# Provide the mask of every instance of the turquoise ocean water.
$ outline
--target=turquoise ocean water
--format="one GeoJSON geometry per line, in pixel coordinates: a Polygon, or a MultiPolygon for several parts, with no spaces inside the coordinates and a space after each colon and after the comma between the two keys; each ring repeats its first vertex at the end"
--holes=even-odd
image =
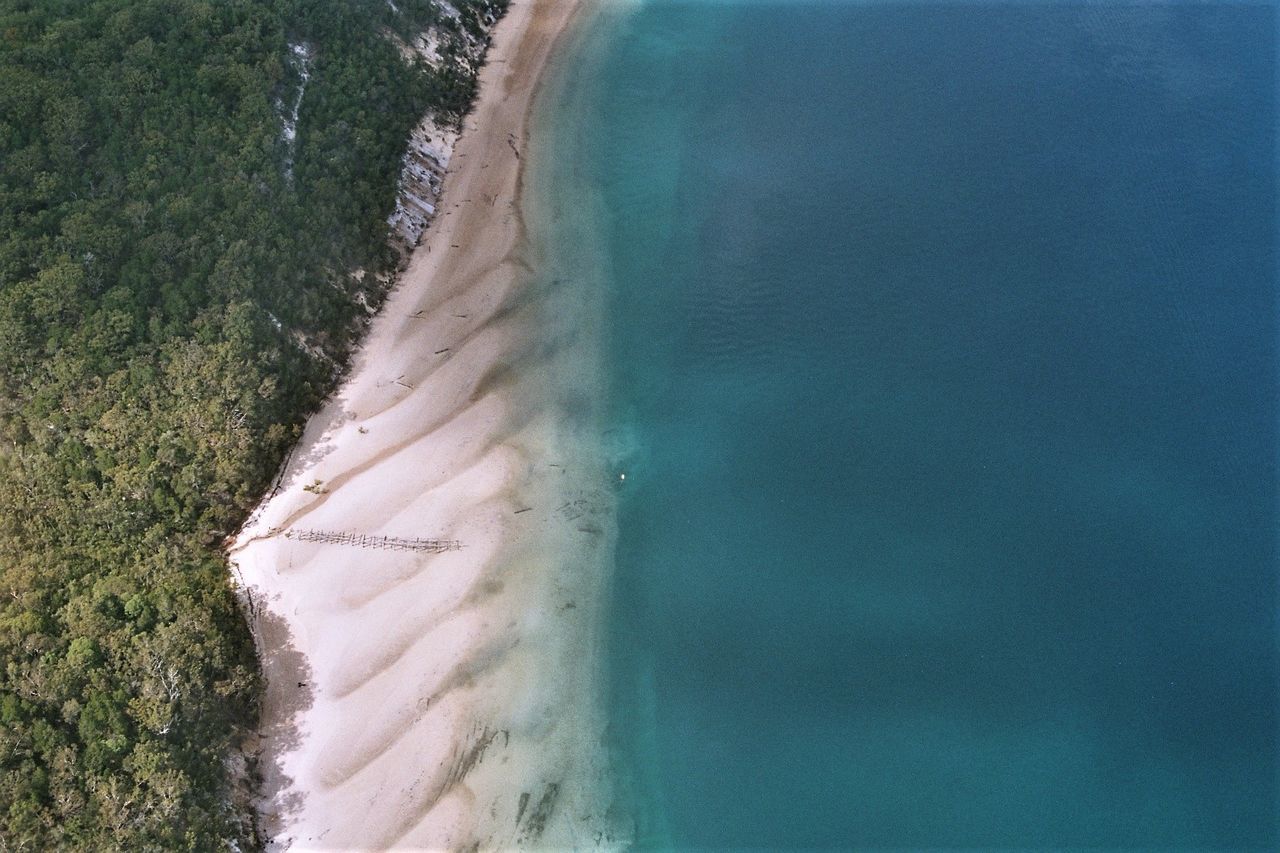
{"type": "Polygon", "coordinates": [[[611,732],[629,775],[643,843],[661,847],[1277,847],[1277,396],[1275,10],[1264,4],[648,2],[608,11],[577,47],[590,57],[553,120],[565,211],[587,209],[603,267],[609,411],[606,439],[626,483],[622,486],[609,653],[611,732]]]}

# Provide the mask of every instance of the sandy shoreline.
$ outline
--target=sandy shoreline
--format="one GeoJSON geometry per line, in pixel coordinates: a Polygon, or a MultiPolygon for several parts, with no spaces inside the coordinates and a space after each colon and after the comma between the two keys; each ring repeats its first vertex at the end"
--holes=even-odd
{"type": "Polygon", "coordinates": [[[268,687],[262,723],[263,819],[274,849],[409,849],[609,846],[621,842],[611,804],[596,667],[604,563],[613,546],[612,481],[587,420],[572,404],[599,392],[575,345],[574,321],[555,300],[556,282],[539,281],[540,259],[522,223],[522,168],[528,157],[530,107],[554,47],[579,12],[579,0],[515,1],[494,34],[478,103],[453,154],[439,215],[377,320],[342,387],[309,425],[276,493],[242,532],[230,555],[250,600],[268,687]],[[461,549],[432,552],[405,542],[312,540],[342,533],[358,536],[457,540],[461,549]]]}

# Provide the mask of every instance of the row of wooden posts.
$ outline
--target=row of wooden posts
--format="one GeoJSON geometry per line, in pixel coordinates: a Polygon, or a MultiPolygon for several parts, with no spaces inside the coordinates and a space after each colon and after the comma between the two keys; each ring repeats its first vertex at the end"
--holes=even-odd
{"type": "Polygon", "coordinates": [[[438,553],[461,550],[462,544],[459,540],[424,538],[406,538],[321,530],[291,530],[285,533],[286,538],[304,542],[317,542],[329,544],[337,544],[372,549],[415,551],[438,553]]]}

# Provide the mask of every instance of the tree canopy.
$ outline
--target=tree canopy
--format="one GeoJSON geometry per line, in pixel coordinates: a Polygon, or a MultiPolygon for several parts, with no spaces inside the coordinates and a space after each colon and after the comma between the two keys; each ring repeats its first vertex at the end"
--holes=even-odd
{"type": "Polygon", "coordinates": [[[238,736],[252,727],[260,684],[250,636],[234,598],[220,546],[263,493],[309,411],[330,391],[367,301],[376,304],[396,258],[386,239],[401,158],[411,127],[428,108],[458,120],[474,94],[475,80],[462,65],[445,61],[439,70],[406,61],[392,42],[435,24],[454,50],[465,30],[482,37],[482,15],[499,13],[506,0],[452,0],[460,16],[444,15],[428,0],[0,0],[0,846],[21,849],[203,849],[255,843],[249,818],[231,805],[229,759],[238,736]],[[296,102],[296,136],[282,132],[296,102]]]}

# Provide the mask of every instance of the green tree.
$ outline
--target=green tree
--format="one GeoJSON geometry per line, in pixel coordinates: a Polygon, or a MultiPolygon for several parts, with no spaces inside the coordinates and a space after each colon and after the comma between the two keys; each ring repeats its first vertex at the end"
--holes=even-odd
{"type": "Polygon", "coordinates": [[[365,282],[384,280],[395,259],[385,240],[407,132],[427,108],[459,119],[475,86],[471,76],[406,64],[386,34],[408,37],[430,23],[445,29],[445,51],[456,50],[502,2],[455,0],[461,19],[441,17],[431,0],[343,0],[0,0],[0,847],[31,849],[205,849],[253,846],[250,821],[233,807],[227,757],[253,722],[260,689],[251,641],[233,595],[221,546],[265,489],[309,411],[331,390],[371,292],[361,292],[350,271],[366,269],[365,282]],[[288,46],[306,42],[312,55],[293,151],[282,137],[283,110],[303,83],[288,46]]]}

